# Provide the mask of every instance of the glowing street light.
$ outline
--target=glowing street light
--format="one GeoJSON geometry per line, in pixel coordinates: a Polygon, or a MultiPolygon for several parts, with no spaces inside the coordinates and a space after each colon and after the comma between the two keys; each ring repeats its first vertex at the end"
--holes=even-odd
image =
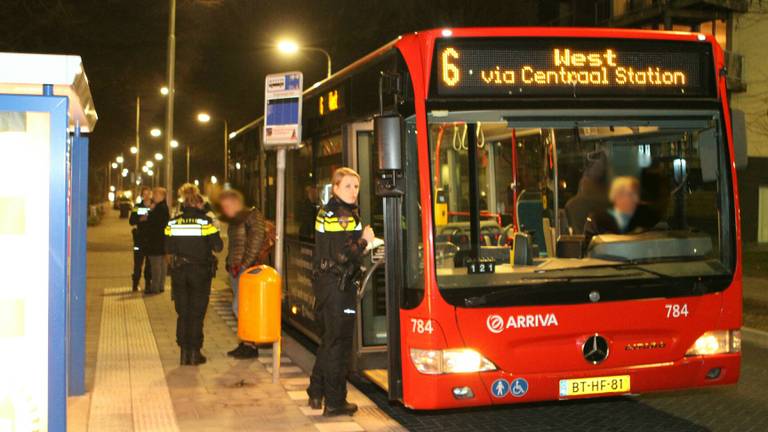
{"type": "Polygon", "coordinates": [[[194,182],[195,186],[199,186],[199,180],[195,179],[194,182]]]}
{"type": "Polygon", "coordinates": [[[179,145],[178,141],[174,139],[175,140],[171,140],[170,143],[171,148],[175,148],[174,149],[179,147],[179,145]]]}
{"type": "Polygon", "coordinates": [[[160,91],[161,95],[166,96],[169,94],[169,90],[167,86],[162,86],[160,89],[160,91]]]}
{"type": "Polygon", "coordinates": [[[229,138],[232,139],[236,137],[237,135],[237,131],[232,131],[234,132],[229,133],[229,138]]]}
{"type": "Polygon", "coordinates": [[[202,112],[197,114],[197,120],[202,123],[208,123],[211,119],[210,115],[208,113],[202,112]]]}
{"type": "Polygon", "coordinates": [[[116,190],[115,186],[113,185],[110,186],[110,191],[113,192],[116,190]]]}
{"type": "Polygon", "coordinates": [[[162,154],[158,152],[157,154],[156,152],[154,156],[155,160],[159,161],[163,160],[163,156],[162,154]]]}
{"type": "Polygon", "coordinates": [[[288,54],[294,54],[299,51],[299,45],[295,41],[287,40],[282,40],[277,43],[277,48],[281,53],[288,54]]]}
{"type": "Polygon", "coordinates": [[[129,172],[127,168],[123,168],[123,169],[121,173],[122,177],[126,177],[128,176],[129,172]]]}
{"type": "Polygon", "coordinates": [[[212,184],[217,184],[218,180],[216,176],[212,176],[211,175],[210,180],[212,184]]]}
{"type": "Polygon", "coordinates": [[[149,169],[150,168],[146,165],[143,165],[145,166],[142,166],[141,170],[143,171],[141,172],[147,173],[149,169]]]}
{"type": "Polygon", "coordinates": [[[150,176],[154,176],[154,171],[152,170],[148,170],[147,174],[150,176]]]}
{"type": "Polygon", "coordinates": [[[124,159],[122,155],[121,156],[117,156],[116,158],[116,162],[119,164],[120,164],[124,163],[124,159]]]}
{"type": "Polygon", "coordinates": [[[321,48],[316,47],[312,47],[300,46],[297,42],[287,39],[278,41],[276,48],[280,53],[288,55],[292,55],[296,53],[300,50],[309,51],[314,51],[323,53],[326,57],[327,61],[327,77],[330,77],[332,74],[332,63],[330,54],[325,50],[321,48]]]}
{"type": "Polygon", "coordinates": [[[150,160],[149,160],[144,164],[149,168],[153,168],[154,166],[154,162],[150,160]]]}
{"type": "Polygon", "coordinates": [[[112,169],[117,169],[118,167],[118,163],[116,162],[112,162],[111,165],[112,169]]]}
{"type": "Polygon", "coordinates": [[[158,128],[153,128],[152,130],[151,128],[150,135],[153,137],[160,137],[162,134],[161,130],[158,128]]]}
{"type": "Polygon", "coordinates": [[[138,148],[135,146],[131,146],[130,149],[130,153],[132,154],[136,154],[138,152],[138,148]]]}

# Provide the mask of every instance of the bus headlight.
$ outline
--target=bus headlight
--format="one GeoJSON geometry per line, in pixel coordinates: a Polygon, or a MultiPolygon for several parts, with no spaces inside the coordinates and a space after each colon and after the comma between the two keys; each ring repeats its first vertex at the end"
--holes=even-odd
{"type": "Polygon", "coordinates": [[[717,330],[715,331],[708,331],[698,338],[686,353],[686,356],[709,355],[728,353],[735,353],[741,351],[741,332],[738,330],[717,330]]]}
{"type": "Polygon", "coordinates": [[[435,350],[410,349],[410,354],[413,364],[420,373],[427,374],[466,373],[489,371],[496,370],[496,366],[489,360],[475,350],[467,348],[461,348],[457,349],[435,350]]]}

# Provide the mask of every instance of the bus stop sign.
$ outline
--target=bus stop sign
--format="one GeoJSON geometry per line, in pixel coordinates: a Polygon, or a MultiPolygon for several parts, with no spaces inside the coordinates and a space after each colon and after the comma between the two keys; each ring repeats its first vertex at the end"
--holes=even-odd
{"type": "Polygon", "coordinates": [[[265,80],[265,118],[263,130],[263,143],[265,149],[288,146],[297,145],[301,142],[301,118],[302,108],[303,74],[299,72],[287,72],[268,75],[265,80]]]}

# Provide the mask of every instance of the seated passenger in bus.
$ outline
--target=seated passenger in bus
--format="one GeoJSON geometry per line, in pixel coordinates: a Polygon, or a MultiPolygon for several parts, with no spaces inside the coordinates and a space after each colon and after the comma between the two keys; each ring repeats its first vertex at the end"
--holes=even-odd
{"type": "Polygon", "coordinates": [[[579,235],[584,234],[584,227],[588,216],[611,207],[607,197],[607,183],[606,179],[607,175],[607,157],[604,151],[596,151],[586,155],[586,167],[582,176],[579,182],[577,194],[567,201],[565,205],[565,209],[568,225],[571,229],[573,234],[579,235]]]}
{"type": "Polygon", "coordinates": [[[588,217],[584,228],[585,240],[585,246],[588,246],[592,236],[603,234],[627,234],[645,231],[655,226],[658,222],[659,218],[655,211],[648,205],[640,202],[640,184],[636,177],[616,177],[612,182],[609,194],[609,198],[612,208],[595,212],[588,217]]]}

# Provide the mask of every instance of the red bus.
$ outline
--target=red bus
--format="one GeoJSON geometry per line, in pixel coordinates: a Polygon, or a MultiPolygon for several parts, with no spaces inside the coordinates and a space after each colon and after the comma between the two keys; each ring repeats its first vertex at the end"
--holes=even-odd
{"type": "MultiPolygon", "coordinates": [[[[736,169],[746,145],[733,139],[733,128],[743,130],[743,121],[728,109],[723,52],[712,37],[694,33],[605,29],[533,28],[454,28],[405,34],[305,91],[303,105],[303,143],[287,157],[284,319],[293,326],[316,340],[311,277],[314,215],[328,196],[330,175],[337,166],[348,165],[362,173],[360,212],[386,244],[371,255],[360,288],[354,369],[387,390],[390,398],[414,409],[438,409],[629,394],[736,383],[740,374],[741,258],[736,169]]],[[[232,182],[269,213],[274,191],[275,157],[261,148],[261,118],[235,132],[231,147],[232,182]]]]}

